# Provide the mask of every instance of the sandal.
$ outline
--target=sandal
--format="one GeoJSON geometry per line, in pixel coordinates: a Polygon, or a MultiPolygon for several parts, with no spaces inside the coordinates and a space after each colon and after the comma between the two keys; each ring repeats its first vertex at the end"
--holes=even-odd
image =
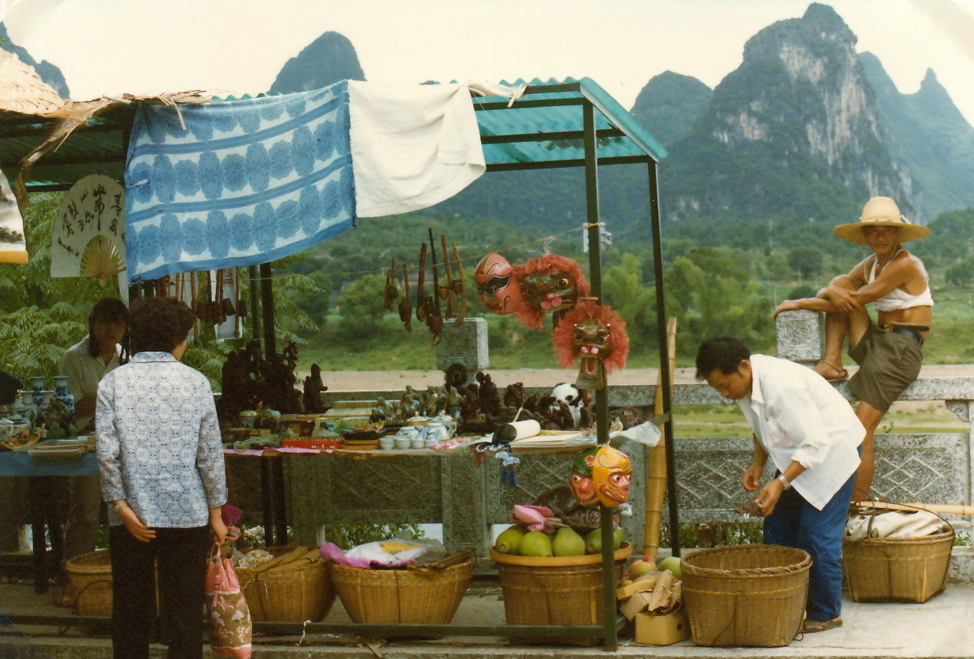
{"type": "Polygon", "coordinates": [[[828,621],[818,621],[810,619],[805,619],[802,626],[802,633],[815,633],[837,628],[842,626],[843,622],[841,618],[836,618],[828,621]]]}
{"type": "Polygon", "coordinates": [[[835,373],[835,375],[828,377],[816,370],[819,374],[829,382],[832,383],[840,382],[848,379],[849,377],[848,371],[841,365],[837,366],[822,359],[816,366],[816,368],[821,365],[825,365],[835,373]]]}

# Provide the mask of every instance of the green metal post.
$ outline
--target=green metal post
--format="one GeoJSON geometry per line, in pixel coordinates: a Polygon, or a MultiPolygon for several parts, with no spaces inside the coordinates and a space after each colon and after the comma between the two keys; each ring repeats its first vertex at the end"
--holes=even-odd
{"type": "Polygon", "coordinates": [[[661,228],[657,164],[654,160],[648,160],[648,176],[655,275],[656,305],[660,359],[660,385],[662,389],[662,413],[665,417],[664,426],[664,435],[667,439],[664,447],[667,467],[666,481],[671,541],[671,548],[674,556],[681,556],[679,536],[679,521],[676,482],[675,455],[671,409],[672,393],[671,371],[668,348],[667,328],[661,246],[661,228]]]}
{"type": "Polygon", "coordinates": [[[258,339],[262,336],[261,311],[260,299],[261,301],[258,269],[256,265],[252,265],[247,267],[249,283],[249,310],[251,321],[251,339],[258,339]]]}
{"type": "MultiPolygon", "coordinates": [[[[584,121],[584,149],[590,281],[593,296],[601,302],[600,210],[599,205],[597,142],[595,107],[587,102],[583,105],[584,121]]],[[[604,633],[604,648],[614,652],[618,646],[616,627],[616,605],[614,589],[615,570],[611,511],[600,504],[604,609],[603,625],[604,633]]],[[[608,393],[607,386],[595,391],[597,440],[600,446],[608,443],[608,393]]]]}
{"type": "Polygon", "coordinates": [[[259,266],[261,289],[261,307],[265,358],[269,360],[275,355],[276,351],[274,312],[274,305],[271,267],[269,263],[264,263],[259,266]]]}

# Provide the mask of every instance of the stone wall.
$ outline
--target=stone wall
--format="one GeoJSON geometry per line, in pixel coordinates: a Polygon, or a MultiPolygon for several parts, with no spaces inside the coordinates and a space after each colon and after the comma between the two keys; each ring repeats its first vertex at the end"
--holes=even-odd
{"type": "MultiPolygon", "coordinates": [[[[540,492],[566,482],[571,456],[526,454],[515,469],[517,486],[501,484],[499,460],[488,457],[480,462],[465,450],[437,456],[286,457],[288,515],[294,542],[319,542],[321,525],[328,523],[442,523],[444,540],[450,550],[473,546],[485,558],[490,542],[490,524],[507,524],[513,504],[530,503],[540,492]]],[[[876,471],[872,493],[878,500],[970,505],[972,473],[972,432],[964,432],[917,434],[890,433],[876,435],[876,471]]],[[[704,522],[742,521],[738,508],[752,497],[739,484],[742,472],[750,462],[752,443],[749,437],[720,437],[675,440],[678,510],[681,521],[704,522]]],[[[921,378],[904,392],[903,400],[943,401],[967,422],[974,402],[974,378],[921,378]]],[[[631,496],[633,515],[623,520],[626,537],[641,542],[645,509],[645,476],[649,449],[630,443],[621,448],[633,458],[635,474],[631,496]]],[[[676,384],[673,389],[674,433],[679,434],[680,408],[687,405],[730,404],[706,384],[676,384]]],[[[655,385],[612,386],[609,398],[610,406],[650,406],[655,394],[655,385]]],[[[356,400],[381,395],[390,400],[403,392],[349,393],[356,400]]],[[[835,387],[852,400],[844,382],[835,387]]],[[[971,519],[956,517],[952,521],[967,523],[971,519]]]]}
{"type": "MultiPolygon", "coordinates": [[[[490,525],[508,523],[512,505],[530,503],[540,492],[566,482],[571,456],[525,454],[516,469],[517,486],[502,485],[497,459],[476,460],[467,450],[440,456],[393,457],[389,456],[309,458],[286,458],[287,498],[290,525],[296,542],[319,542],[322,523],[442,523],[445,543],[450,550],[473,546],[484,559],[491,541],[490,525]]],[[[974,466],[971,456],[974,443],[974,377],[921,377],[903,392],[901,401],[941,401],[970,426],[967,432],[916,434],[889,433],[876,435],[876,471],[871,495],[885,501],[970,505],[974,466]]],[[[738,508],[753,497],[740,486],[741,473],[751,461],[751,437],[680,438],[675,443],[678,512],[681,521],[700,522],[742,521],[738,508]]],[[[789,312],[779,315],[778,353],[810,366],[817,361],[822,337],[821,315],[810,312],[789,312]]],[[[635,475],[631,497],[633,514],[623,520],[626,535],[638,549],[642,542],[648,448],[631,444],[622,447],[634,461],[635,475]]],[[[675,434],[679,435],[681,406],[732,404],[704,383],[674,385],[672,399],[675,434]]],[[[650,409],[655,395],[654,385],[610,386],[609,405],[650,409]]],[[[974,580],[974,557],[968,548],[958,548],[954,556],[952,573],[955,578],[974,580]]],[[[346,392],[349,399],[399,398],[402,391],[346,392]]],[[[951,516],[953,523],[970,528],[970,517],[951,516]]],[[[834,386],[850,401],[855,401],[844,382],[834,386]]],[[[526,395],[542,391],[527,389],[526,395]]]]}

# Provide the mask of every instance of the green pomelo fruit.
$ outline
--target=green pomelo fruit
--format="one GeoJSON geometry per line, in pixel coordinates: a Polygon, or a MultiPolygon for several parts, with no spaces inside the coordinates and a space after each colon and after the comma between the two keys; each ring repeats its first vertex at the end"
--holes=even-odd
{"type": "Polygon", "coordinates": [[[586,554],[586,546],[585,539],[570,527],[562,527],[557,530],[552,542],[553,554],[558,557],[569,556],[578,556],[586,554]]]}
{"type": "Polygon", "coordinates": [[[518,554],[523,556],[544,557],[553,557],[553,545],[551,536],[541,531],[529,531],[522,537],[518,547],[518,554]]]}
{"type": "Polygon", "coordinates": [[[666,558],[659,562],[658,567],[659,571],[668,570],[673,574],[676,579],[682,579],[683,574],[681,560],[680,558],[671,556],[666,558]]]}
{"type": "Polygon", "coordinates": [[[586,552],[590,554],[601,553],[601,529],[594,529],[585,536],[586,552]]]}
{"type": "Polygon", "coordinates": [[[64,430],[60,424],[56,423],[52,423],[46,434],[46,438],[51,439],[62,439],[66,437],[64,430]]]}
{"type": "MultiPolygon", "coordinates": [[[[601,529],[596,529],[585,535],[586,552],[590,554],[600,553],[602,549],[601,538],[601,529]]],[[[620,549],[623,538],[622,529],[613,529],[613,550],[620,549]]]]}
{"type": "Polygon", "coordinates": [[[521,540],[527,531],[524,527],[517,525],[513,525],[498,535],[494,548],[498,552],[504,554],[516,554],[521,540]]]}

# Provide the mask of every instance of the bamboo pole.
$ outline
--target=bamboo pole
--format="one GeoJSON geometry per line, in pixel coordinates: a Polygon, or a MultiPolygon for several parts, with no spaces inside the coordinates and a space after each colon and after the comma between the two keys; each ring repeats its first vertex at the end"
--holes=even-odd
{"type": "Polygon", "coordinates": [[[863,501],[858,504],[864,507],[871,507],[881,509],[904,511],[910,511],[923,510],[935,513],[942,514],[974,515],[974,506],[955,504],[935,504],[913,503],[903,504],[878,501],[863,501]]]}
{"type": "MultiPolygon", "coordinates": [[[[658,444],[650,449],[650,456],[646,492],[646,506],[643,555],[655,563],[659,545],[661,518],[664,496],[666,488],[666,462],[665,445],[668,440],[664,427],[658,444]]],[[[667,323],[667,350],[669,357],[670,381],[673,381],[676,346],[676,318],[670,317],[667,323]]],[[[658,416],[663,413],[662,378],[660,373],[657,379],[653,409],[653,415],[658,416]]],[[[671,493],[671,505],[674,505],[675,493],[671,493]]],[[[673,533],[678,532],[674,528],[673,533]]]]}

